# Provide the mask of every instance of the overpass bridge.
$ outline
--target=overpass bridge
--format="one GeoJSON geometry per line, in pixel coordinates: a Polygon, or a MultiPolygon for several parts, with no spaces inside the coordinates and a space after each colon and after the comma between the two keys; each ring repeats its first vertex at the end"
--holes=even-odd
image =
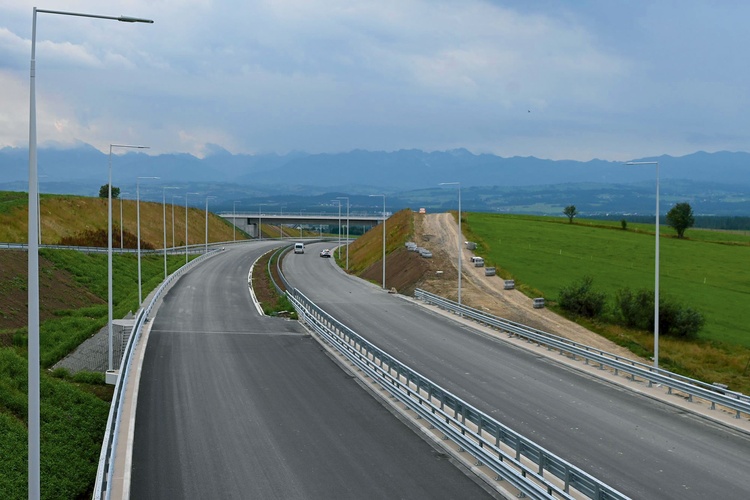
{"type": "MultiPolygon", "coordinates": [[[[313,213],[303,212],[299,213],[267,212],[245,212],[222,212],[216,214],[253,237],[258,237],[258,226],[264,223],[273,225],[298,226],[304,226],[317,229],[321,226],[338,226],[347,227],[347,215],[327,212],[313,213]]],[[[382,213],[375,213],[357,212],[348,214],[348,226],[362,226],[369,229],[378,225],[383,219],[382,213]]],[[[391,213],[387,212],[385,217],[389,217],[391,213]]]]}

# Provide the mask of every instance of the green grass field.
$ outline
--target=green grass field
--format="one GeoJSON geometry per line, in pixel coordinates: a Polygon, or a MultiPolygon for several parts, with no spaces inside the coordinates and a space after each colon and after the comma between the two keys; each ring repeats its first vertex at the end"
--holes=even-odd
{"type": "MultiPolygon", "coordinates": [[[[548,299],[555,301],[561,288],[586,275],[593,276],[595,288],[606,292],[613,298],[616,290],[624,287],[654,289],[654,256],[655,250],[654,225],[628,223],[628,230],[623,232],[618,221],[575,220],[573,225],[564,218],[500,215],[473,213],[465,215],[467,237],[480,243],[478,253],[484,256],[489,265],[497,265],[505,274],[539,291],[548,299]]],[[[660,293],[699,310],[706,316],[706,324],[700,335],[700,339],[750,347],[750,271],[750,236],[738,233],[689,229],[684,240],[668,237],[675,233],[669,226],[662,226],[660,245],[660,293]]]]}

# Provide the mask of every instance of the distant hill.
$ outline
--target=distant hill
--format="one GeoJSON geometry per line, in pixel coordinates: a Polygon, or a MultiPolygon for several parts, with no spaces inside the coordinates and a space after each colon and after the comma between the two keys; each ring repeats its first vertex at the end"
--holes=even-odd
{"type": "MultiPolygon", "coordinates": [[[[238,199],[247,208],[255,204],[286,206],[288,210],[310,208],[310,196],[317,196],[329,202],[332,194],[350,196],[386,193],[392,202],[400,202],[392,210],[408,207],[455,208],[455,189],[438,187],[439,182],[460,182],[467,209],[494,211],[522,211],[534,213],[558,213],[561,205],[574,204],[585,213],[632,212],[652,212],[655,172],[653,166],[626,166],[620,161],[593,160],[586,162],[519,157],[506,158],[488,154],[474,154],[464,149],[436,152],[405,150],[390,152],[357,150],[334,154],[310,154],[298,152],[286,154],[234,155],[216,146],[211,155],[201,159],[188,154],[165,154],[154,156],[132,151],[112,156],[113,184],[133,193],[137,176],[159,176],[160,180],[141,183],[143,198],[156,201],[162,197],[161,185],[178,185],[190,190],[217,196],[214,208],[226,210],[238,199]]],[[[701,204],[700,213],[750,215],[750,154],[742,152],[698,152],[682,157],[662,156],[639,161],[659,160],[664,213],[674,201],[694,201],[701,204]]],[[[41,192],[96,195],[99,186],[107,182],[109,156],[86,144],[74,148],[41,148],[38,153],[41,192]]],[[[24,148],[0,148],[0,189],[25,190],[28,180],[28,154],[24,148]]],[[[364,205],[375,207],[376,200],[366,198],[364,205]]]]}

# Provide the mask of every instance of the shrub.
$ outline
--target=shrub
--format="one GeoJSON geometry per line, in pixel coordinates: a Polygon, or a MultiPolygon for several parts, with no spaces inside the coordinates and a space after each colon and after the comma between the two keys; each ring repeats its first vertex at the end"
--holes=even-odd
{"type": "MultiPolygon", "coordinates": [[[[705,323],[705,317],[698,311],[690,307],[684,306],[667,297],[661,296],[659,300],[659,330],[662,335],[686,339],[695,338],[705,323]]],[[[632,292],[629,288],[618,290],[615,307],[619,317],[626,326],[650,331],[654,329],[654,291],[643,289],[637,292],[632,292]]]]}
{"type": "Polygon", "coordinates": [[[595,291],[592,286],[593,282],[593,278],[589,276],[585,276],[579,281],[575,281],[570,285],[561,289],[558,302],[563,309],[578,315],[592,318],[600,316],[604,309],[606,302],[606,294],[603,292],[595,291]]]}

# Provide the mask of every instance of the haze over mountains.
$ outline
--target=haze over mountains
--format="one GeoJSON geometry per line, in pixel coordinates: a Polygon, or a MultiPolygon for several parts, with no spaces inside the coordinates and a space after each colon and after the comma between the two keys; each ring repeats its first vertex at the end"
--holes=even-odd
{"type": "MultiPolygon", "coordinates": [[[[455,207],[455,190],[437,186],[441,182],[461,182],[464,207],[469,210],[512,211],[559,214],[559,207],[574,203],[584,213],[625,212],[653,213],[655,170],[652,165],[625,166],[622,161],[593,160],[586,162],[518,157],[506,158],[488,154],[474,154],[464,149],[439,152],[404,150],[389,152],[355,150],[347,153],[325,154],[290,153],[286,154],[234,155],[216,146],[210,155],[200,159],[188,154],[164,154],[155,156],[134,152],[112,155],[113,184],[128,192],[138,176],[160,176],[159,181],[141,182],[142,198],[161,200],[161,186],[176,185],[217,196],[217,205],[232,203],[229,199],[268,199],[270,204],[285,204],[290,211],[297,206],[307,206],[320,196],[325,204],[338,194],[369,198],[362,202],[374,207],[376,200],[367,196],[373,193],[387,193],[395,210],[406,206],[455,207]]],[[[742,152],[697,153],[681,157],[665,156],[635,160],[659,162],[663,213],[676,201],[690,201],[697,214],[750,215],[750,154],[742,152]]],[[[41,192],[97,195],[99,186],[107,182],[108,155],[86,144],[71,148],[40,148],[38,155],[41,192]]],[[[25,148],[7,148],[0,149],[0,190],[26,190],[28,179],[28,154],[25,148]]]]}

